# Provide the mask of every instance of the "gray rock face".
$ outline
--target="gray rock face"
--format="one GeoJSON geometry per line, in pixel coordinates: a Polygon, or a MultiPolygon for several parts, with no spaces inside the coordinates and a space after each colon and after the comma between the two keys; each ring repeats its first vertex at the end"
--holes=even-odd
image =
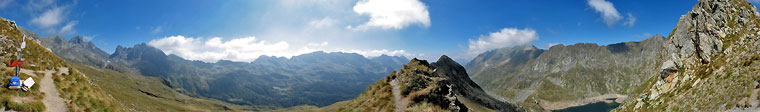
{"type": "MultiPolygon", "coordinates": [[[[684,64],[689,65],[693,62],[700,62],[704,64],[709,63],[713,54],[721,53],[723,50],[723,43],[719,39],[734,35],[725,35],[729,33],[736,33],[737,29],[741,29],[745,27],[746,18],[753,16],[749,11],[739,12],[731,7],[727,6],[731,4],[730,1],[716,0],[718,1],[703,1],[694,6],[694,10],[682,16],[676,26],[670,39],[665,46],[667,54],[669,54],[670,60],[675,60],[676,67],[679,67],[684,64]]],[[[749,27],[754,28],[754,26],[750,26],[749,27]]]]}
{"type": "Polygon", "coordinates": [[[695,5],[692,11],[682,16],[676,26],[676,27],[664,46],[665,50],[663,51],[664,59],[675,64],[674,68],[661,68],[662,73],[667,73],[664,71],[671,71],[676,68],[694,68],[698,65],[708,64],[712,61],[712,57],[720,54],[724,54],[724,41],[730,40],[739,36],[746,36],[744,35],[737,35],[744,29],[752,29],[756,27],[755,24],[749,24],[750,20],[747,20],[757,14],[756,8],[752,6],[742,6],[740,1],[722,0],[704,0],[695,5]]]}
{"type": "Polygon", "coordinates": [[[662,79],[664,79],[672,74],[672,73],[677,72],[677,68],[675,66],[674,62],[670,60],[665,62],[664,62],[660,68],[662,70],[660,74],[661,74],[660,77],[662,79]]]}

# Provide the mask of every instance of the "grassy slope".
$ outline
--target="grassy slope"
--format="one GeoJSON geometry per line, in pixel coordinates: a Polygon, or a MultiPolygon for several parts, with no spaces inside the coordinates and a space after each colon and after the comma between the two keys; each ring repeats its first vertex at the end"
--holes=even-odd
{"type": "Polygon", "coordinates": [[[345,101],[338,102],[331,105],[319,108],[319,107],[308,105],[304,105],[285,108],[274,110],[269,110],[272,112],[292,112],[296,111],[301,112],[334,112],[338,111],[345,112],[351,112],[374,111],[392,111],[394,108],[394,102],[391,86],[389,83],[391,77],[389,76],[378,81],[374,84],[367,88],[367,90],[358,96],[354,99],[345,101]]]}
{"type": "MultiPolygon", "coordinates": [[[[391,85],[390,86],[390,81],[392,76],[387,77],[382,79],[378,81],[374,84],[367,88],[367,90],[352,100],[349,100],[347,104],[343,105],[338,111],[389,111],[394,109],[394,103],[391,85]]],[[[392,75],[395,74],[395,72],[390,74],[392,75]]]]}

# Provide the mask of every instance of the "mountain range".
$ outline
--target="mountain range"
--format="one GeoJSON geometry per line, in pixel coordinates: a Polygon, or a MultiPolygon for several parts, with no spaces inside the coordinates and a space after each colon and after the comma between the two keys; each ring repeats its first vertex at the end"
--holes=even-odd
{"type": "MultiPolygon", "coordinates": [[[[700,0],[691,11],[681,17],[675,27],[668,36],[656,35],[641,41],[601,45],[590,43],[580,43],[572,45],[557,45],[542,49],[529,45],[501,48],[487,51],[478,55],[463,66],[444,54],[433,64],[421,59],[385,55],[369,58],[355,53],[329,52],[319,51],[286,58],[282,57],[262,56],[251,62],[240,62],[221,60],[213,63],[187,59],[170,54],[144,43],[129,47],[119,46],[110,55],[82,36],[75,36],[68,40],[60,36],[41,37],[32,32],[17,26],[13,21],[3,19],[0,24],[0,60],[9,61],[16,59],[22,40],[29,43],[22,53],[27,64],[21,67],[23,72],[18,76],[40,79],[40,84],[28,92],[0,89],[0,103],[9,110],[20,111],[352,111],[545,111],[553,111],[600,102],[620,103],[620,107],[611,111],[760,111],[760,27],[760,14],[750,2],[741,0],[700,0]]],[[[13,69],[5,66],[0,71],[11,74],[13,69]]],[[[0,77],[1,81],[10,77],[0,77]]]]}
{"type": "Polygon", "coordinates": [[[526,105],[538,104],[542,107],[548,109],[559,109],[591,103],[587,100],[603,100],[609,98],[624,98],[648,78],[650,74],[656,73],[657,53],[662,45],[664,37],[657,35],[639,42],[627,42],[601,46],[593,43],[580,43],[573,45],[554,45],[547,50],[539,49],[534,46],[521,46],[496,49],[482,53],[469,62],[466,67],[472,78],[476,82],[494,95],[507,99],[511,102],[517,102],[526,105]]]}
{"type": "Polygon", "coordinates": [[[129,48],[118,46],[113,54],[109,55],[95,46],[92,42],[85,41],[81,36],[73,37],[68,41],[59,36],[39,38],[42,43],[58,55],[68,61],[121,72],[161,78],[164,84],[180,92],[191,96],[211,98],[233,103],[247,105],[293,106],[298,105],[312,105],[323,106],[355,97],[374,81],[378,80],[391,71],[400,67],[407,58],[400,56],[394,56],[382,55],[378,57],[369,58],[353,53],[337,53],[315,52],[289,58],[261,56],[252,62],[236,62],[223,60],[213,63],[187,60],[175,55],[167,55],[160,50],[146,44],[139,44],[129,48]]]}

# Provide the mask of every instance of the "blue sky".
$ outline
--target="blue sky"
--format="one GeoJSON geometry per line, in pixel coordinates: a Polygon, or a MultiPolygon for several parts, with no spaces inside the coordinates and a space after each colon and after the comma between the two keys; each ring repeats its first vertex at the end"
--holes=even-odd
{"type": "Polygon", "coordinates": [[[282,56],[287,57],[315,51],[342,52],[354,52],[370,57],[385,54],[434,59],[443,54],[449,55],[455,58],[471,58],[484,51],[502,47],[531,44],[544,49],[553,44],[597,43],[601,45],[631,41],[639,41],[656,34],[667,35],[675,25],[681,15],[685,14],[696,4],[697,0],[507,0],[489,0],[483,1],[461,0],[244,0],[225,1],[205,0],[176,1],[160,0],[136,0],[120,1],[98,0],[61,1],[53,0],[0,0],[0,16],[13,20],[26,28],[38,33],[42,36],[55,35],[62,35],[67,38],[79,35],[91,40],[99,47],[107,52],[113,52],[117,45],[130,46],[141,43],[146,43],[159,48],[170,54],[175,54],[188,59],[214,62],[221,59],[237,61],[252,61],[260,55],[282,56]]]}

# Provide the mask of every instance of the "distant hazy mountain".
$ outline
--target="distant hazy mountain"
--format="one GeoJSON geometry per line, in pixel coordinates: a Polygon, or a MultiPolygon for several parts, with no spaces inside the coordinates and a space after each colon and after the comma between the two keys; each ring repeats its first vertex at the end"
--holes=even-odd
{"type": "Polygon", "coordinates": [[[105,59],[107,59],[109,54],[98,48],[91,42],[85,41],[81,36],[77,36],[73,37],[68,41],[60,36],[53,36],[45,38],[41,38],[34,36],[40,40],[41,44],[45,45],[49,49],[50,49],[57,55],[65,60],[77,63],[82,63],[90,65],[103,66],[107,63],[105,59]],[[50,46],[54,44],[56,46],[50,46]]]}
{"type": "Polygon", "coordinates": [[[466,67],[473,80],[490,92],[496,95],[518,103],[533,104],[537,103],[547,109],[565,108],[557,107],[558,103],[578,101],[582,99],[605,95],[627,95],[648,78],[649,74],[656,73],[656,53],[660,51],[664,38],[658,35],[640,42],[627,42],[601,46],[591,43],[581,43],[569,46],[559,45],[554,46],[547,50],[539,49],[533,46],[521,46],[497,49],[482,53],[469,62],[466,67]]]}
{"type": "Polygon", "coordinates": [[[658,72],[646,74],[650,79],[640,87],[639,96],[633,96],[631,100],[621,105],[616,111],[740,111],[755,112],[760,111],[760,99],[759,95],[760,87],[760,36],[760,14],[755,7],[749,1],[739,0],[700,0],[691,11],[681,17],[662,47],[662,51],[657,53],[662,61],[656,64],[657,68],[652,68],[658,72]]]}
{"type": "Polygon", "coordinates": [[[106,68],[122,72],[131,72],[149,76],[164,78],[164,83],[180,92],[190,95],[217,99],[237,104],[282,106],[311,105],[323,106],[352,98],[357,95],[373,82],[381,78],[395,69],[399,68],[408,59],[401,56],[390,56],[384,55],[372,58],[366,58],[361,55],[353,53],[333,53],[317,52],[296,56],[289,58],[261,56],[253,62],[235,62],[223,60],[214,63],[186,60],[175,55],[166,55],[160,50],[143,43],[130,48],[118,46],[113,54],[103,56],[104,52],[88,42],[81,41],[80,37],[75,37],[67,43],[59,37],[51,37],[39,39],[57,54],[62,55],[66,60],[98,67],[106,68]]]}
{"type": "Polygon", "coordinates": [[[347,111],[354,112],[377,111],[409,111],[413,112],[424,111],[503,111],[507,112],[516,111],[525,111],[524,108],[508,103],[502,102],[488,95],[475,83],[470,79],[463,67],[451,59],[444,55],[437,62],[430,64],[424,60],[413,59],[401,69],[391,73],[383,79],[376,82],[359,96],[352,100],[329,106],[321,111],[347,111]]]}

